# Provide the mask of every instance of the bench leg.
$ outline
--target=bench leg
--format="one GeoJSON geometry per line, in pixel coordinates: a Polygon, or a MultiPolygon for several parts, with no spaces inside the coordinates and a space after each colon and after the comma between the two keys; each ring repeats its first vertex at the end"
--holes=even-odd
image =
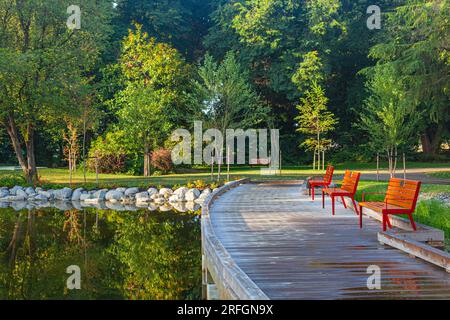
{"type": "Polygon", "coordinates": [[[354,209],[357,215],[359,215],[358,209],[355,201],[353,197],[351,198],[353,205],[354,209]]]}
{"type": "Polygon", "coordinates": [[[335,197],[333,196],[331,196],[332,202],[332,214],[334,217],[335,213],[335,197]]]}
{"type": "Polygon", "coordinates": [[[362,228],[363,218],[362,206],[359,206],[359,212],[360,228],[362,228]]]}
{"type": "Polygon", "coordinates": [[[325,193],[323,189],[322,190],[322,205],[324,209],[325,207],[325,193]]]}
{"type": "Polygon", "coordinates": [[[410,213],[408,214],[409,218],[409,219],[411,223],[413,230],[416,231],[417,229],[417,228],[412,216],[412,213],[410,213]]]}
{"type": "Polygon", "coordinates": [[[390,228],[392,228],[391,222],[390,221],[389,216],[390,215],[386,214],[386,218],[387,226],[390,228]]]}
{"type": "Polygon", "coordinates": [[[341,199],[345,209],[346,208],[347,208],[345,201],[343,196],[341,196],[341,199]]]}
{"type": "Polygon", "coordinates": [[[386,223],[387,215],[383,213],[382,216],[383,231],[385,232],[387,228],[386,225],[386,223]]]}
{"type": "Polygon", "coordinates": [[[314,201],[315,195],[315,187],[313,184],[312,189],[312,201],[314,201]]]}

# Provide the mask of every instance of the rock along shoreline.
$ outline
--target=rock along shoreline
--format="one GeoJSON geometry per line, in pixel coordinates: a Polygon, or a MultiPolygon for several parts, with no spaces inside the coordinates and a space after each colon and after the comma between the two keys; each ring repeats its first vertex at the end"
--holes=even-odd
{"type": "Polygon", "coordinates": [[[213,191],[208,188],[201,190],[194,188],[181,187],[175,190],[168,188],[160,188],[162,189],[151,188],[144,190],[134,187],[126,188],[88,190],[81,188],[73,189],[69,188],[45,190],[39,187],[37,188],[16,186],[12,188],[0,187],[0,203],[3,203],[2,208],[7,206],[29,208],[53,206],[65,210],[70,210],[70,208],[80,209],[88,207],[94,207],[102,209],[123,210],[134,210],[142,208],[147,208],[156,210],[156,208],[174,208],[180,211],[193,211],[197,209],[213,191]]]}

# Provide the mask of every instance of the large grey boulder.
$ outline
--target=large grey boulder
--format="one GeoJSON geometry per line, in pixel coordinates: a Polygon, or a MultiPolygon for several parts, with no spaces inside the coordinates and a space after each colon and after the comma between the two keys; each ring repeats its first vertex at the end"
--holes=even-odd
{"type": "Polygon", "coordinates": [[[54,195],[56,200],[66,201],[71,200],[72,196],[72,189],[68,188],[62,188],[64,189],[54,191],[54,195]]]}
{"type": "Polygon", "coordinates": [[[185,187],[181,187],[177,189],[173,192],[173,194],[177,195],[181,195],[184,196],[189,190],[189,188],[185,187]]]}
{"type": "Polygon", "coordinates": [[[37,194],[35,193],[37,192],[33,189],[35,188],[29,187],[25,189],[26,194],[30,196],[31,195],[37,194]]]}
{"type": "Polygon", "coordinates": [[[186,193],[185,198],[186,201],[193,201],[197,199],[200,195],[201,194],[199,190],[194,188],[192,189],[191,189],[186,193]]]}
{"type": "Polygon", "coordinates": [[[23,190],[19,189],[16,192],[16,196],[22,198],[26,199],[28,198],[28,194],[23,190]]]}
{"type": "Polygon", "coordinates": [[[161,197],[154,199],[154,202],[157,204],[163,204],[167,201],[166,200],[164,197],[161,197]]]}
{"type": "Polygon", "coordinates": [[[155,201],[156,199],[163,198],[163,196],[158,193],[154,193],[156,194],[152,194],[150,197],[151,200],[155,201]]]}
{"type": "Polygon", "coordinates": [[[175,203],[172,203],[173,207],[176,211],[184,213],[184,212],[188,211],[186,207],[186,203],[184,202],[179,202],[175,203]]]}
{"type": "Polygon", "coordinates": [[[2,188],[0,191],[0,199],[6,197],[10,195],[9,190],[7,188],[5,189],[2,188]]]}
{"type": "Polygon", "coordinates": [[[33,201],[44,202],[48,201],[48,197],[44,196],[46,195],[39,194],[37,195],[33,198],[33,201]]]}
{"type": "Polygon", "coordinates": [[[77,189],[73,191],[72,197],[71,200],[74,201],[80,201],[80,199],[81,195],[84,190],[83,188],[77,188],[77,189]]]}
{"type": "Polygon", "coordinates": [[[38,195],[41,195],[45,197],[50,201],[54,199],[54,195],[53,192],[49,191],[47,191],[41,190],[43,191],[38,191],[38,195]]]}
{"type": "Polygon", "coordinates": [[[210,194],[212,193],[210,189],[208,188],[204,190],[203,190],[199,197],[195,200],[193,200],[197,203],[203,203],[210,194]]]}
{"type": "Polygon", "coordinates": [[[93,196],[94,199],[98,199],[100,201],[105,201],[106,197],[106,195],[108,191],[107,189],[101,189],[103,190],[99,190],[94,193],[93,196]]]}
{"type": "Polygon", "coordinates": [[[125,196],[130,197],[134,197],[138,192],[139,194],[139,188],[127,188],[125,192],[125,196]]]}
{"type": "Polygon", "coordinates": [[[155,188],[149,188],[147,191],[150,197],[155,194],[159,194],[158,190],[155,188]]]}
{"type": "Polygon", "coordinates": [[[159,194],[163,196],[164,198],[168,199],[173,193],[173,191],[171,189],[167,188],[162,188],[159,190],[159,194]]]}
{"type": "Polygon", "coordinates": [[[24,201],[16,200],[18,201],[14,201],[11,205],[11,209],[12,208],[16,211],[20,211],[24,209],[26,209],[27,203],[28,202],[24,201]]]}
{"type": "Polygon", "coordinates": [[[190,211],[194,212],[198,210],[199,208],[200,210],[200,205],[199,205],[194,202],[187,202],[186,205],[187,210],[190,211]]]}
{"type": "Polygon", "coordinates": [[[13,196],[15,196],[18,190],[24,190],[24,188],[20,186],[15,186],[9,190],[9,194],[13,196]]]}
{"type": "Polygon", "coordinates": [[[169,197],[168,201],[171,203],[183,202],[184,200],[184,195],[174,194],[173,195],[169,197]]]}
{"type": "Polygon", "coordinates": [[[80,197],[80,201],[85,201],[92,198],[92,195],[87,192],[85,192],[81,194],[80,197]]]}
{"type": "Polygon", "coordinates": [[[137,202],[142,203],[149,202],[151,200],[148,192],[140,192],[142,193],[137,193],[135,196],[137,202]]]}
{"type": "Polygon", "coordinates": [[[116,202],[121,200],[124,196],[124,194],[121,190],[117,189],[115,190],[111,190],[107,192],[105,196],[105,200],[110,201],[116,201],[116,202]]]}

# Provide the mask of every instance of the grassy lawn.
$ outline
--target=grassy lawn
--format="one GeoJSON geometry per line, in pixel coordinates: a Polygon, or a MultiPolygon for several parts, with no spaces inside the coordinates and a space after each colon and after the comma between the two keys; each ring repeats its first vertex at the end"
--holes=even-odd
{"type": "MultiPolygon", "coordinates": [[[[209,167],[197,167],[193,169],[187,169],[176,174],[172,174],[161,176],[146,177],[123,174],[99,174],[99,185],[103,187],[128,186],[170,186],[184,184],[190,181],[201,180],[207,182],[211,182],[210,171],[209,167]]],[[[254,180],[289,180],[302,179],[309,176],[316,175],[322,175],[323,171],[312,170],[310,166],[289,166],[283,167],[282,174],[273,176],[263,176],[260,171],[260,167],[236,166],[231,168],[230,173],[230,179],[235,179],[244,177],[248,177],[254,180]]],[[[67,169],[39,169],[39,174],[41,182],[44,186],[65,186],[69,185],[69,174],[67,169]]],[[[348,162],[336,165],[335,174],[339,175],[344,173],[346,169],[352,169],[361,171],[363,173],[373,172],[376,166],[374,163],[365,163],[348,162]]],[[[7,186],[25,183],[21,178],[21,173],[18,171],[2,171],[0,166],[0,186],[7,186]]],[[[79,170],[72,178],[72,186],[98,187],[95,173],[87,173],[86,184],[84,184],[83,170],[79,170]]],[[[408,164],[408,168],[441,168],[450,167],[450,163],[436,163],[417,162],[408,164]]],[[[223,168],[223,172],[222,179],[226,179],[226,168],[223,168]]],[[[380,166],[385,168],[388,164],[383,164],[380,166]]],[[[435,173],[438,174],[448,174],[447,172],[435,173]]]]}

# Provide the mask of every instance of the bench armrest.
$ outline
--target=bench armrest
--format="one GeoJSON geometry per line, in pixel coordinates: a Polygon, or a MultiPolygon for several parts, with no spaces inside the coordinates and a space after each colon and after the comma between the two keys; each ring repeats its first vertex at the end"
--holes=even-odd
{"type": "Polygon", "coordinates": [[[362,195],[362,202],[366,201],[365,200],[365,195],[370,194],[381,194],[385,195],[387,193],[385,192],[364,192],[363,190],[362,195]]]}

